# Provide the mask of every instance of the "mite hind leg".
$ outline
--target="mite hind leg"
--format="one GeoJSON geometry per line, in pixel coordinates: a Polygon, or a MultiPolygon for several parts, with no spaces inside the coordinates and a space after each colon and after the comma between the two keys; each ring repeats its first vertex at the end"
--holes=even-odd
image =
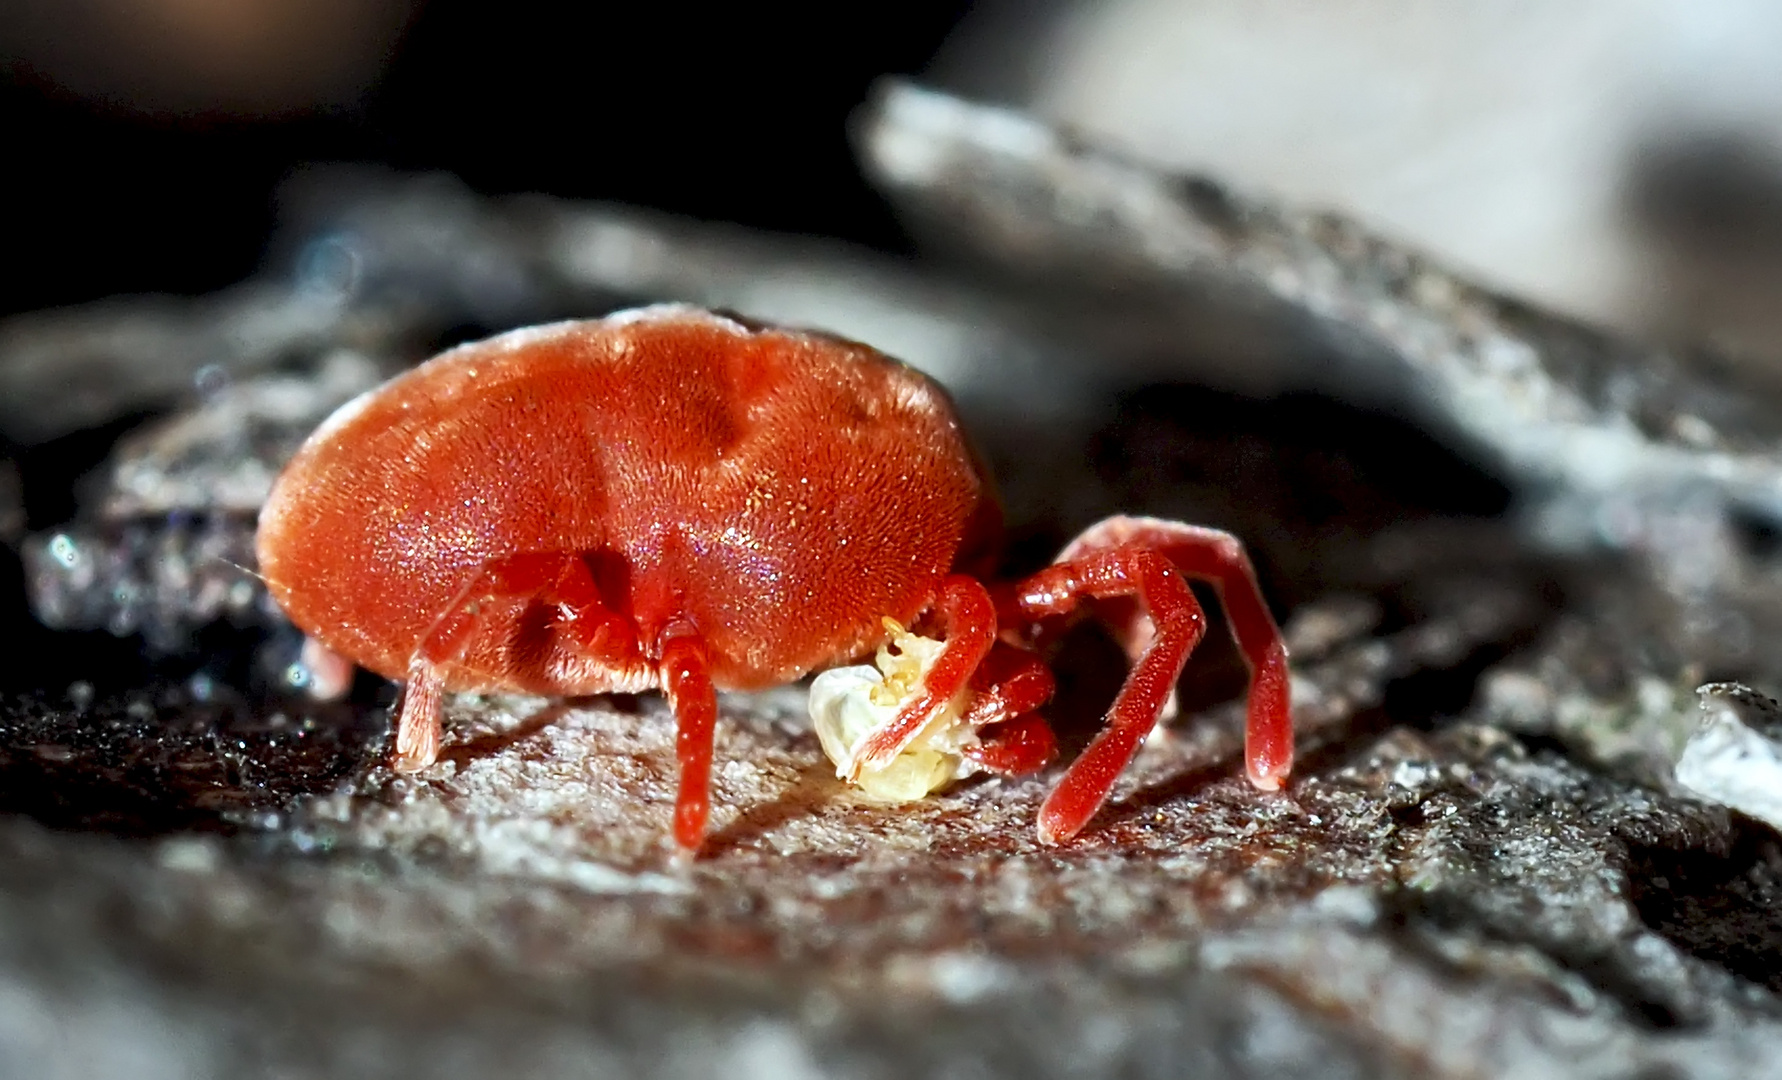
{"type": "Polygon", "coordinates": [[[355,666],[352,661],[330,649],[315,638],[305,636],[297,661],[302,670],[302,681],[306,691],[311,698],[318,701],[336,701],[346,696],[350,689],[355,672],[355,666]]]}
{"type": "Polygon", "coordinates": [[[396,772],[413,773],[429,767],[437,758],[442,732],[442,702],[446,667],[460,658],[472,640],[487,604],[509,600],[538,600],[558,606],[559,622],[571,626],[584,647],[594,652],[628,632],[622,621],[608,609],[585,560],[577,553],[525,553],[493,560],[480,567],[431,625],[411,655],[400,707],[391,766],[396,772]]]}

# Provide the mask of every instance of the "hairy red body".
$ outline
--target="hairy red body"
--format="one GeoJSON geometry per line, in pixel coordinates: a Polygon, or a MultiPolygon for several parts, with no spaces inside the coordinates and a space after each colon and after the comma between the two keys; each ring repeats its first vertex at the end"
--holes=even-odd
{"type": "Polygon", "coordinates": [[[509,688],[562,696],[651,688],[656,674],[636,645],[657,640],[671,617],[685,617],[701,627],[719,687],[751,689],[792,681],[816,667],[853,657],[882,637],[881,615],[912,623],[952,565],[970,521],[995,513],[947,401],[927,378],[867,348],[811,335],[752,330],[715,316],[678,311],[638,321],[563,324],[517,332],[446,353],[348,406],[291,461],[262,513],[258,543],[261,571],[290,617],[333,650],[392,679],[405,677],[415,645],[478,567],[511,554],[566,551],[586,557],[610,611],[635,625],[635,640],[611,639],[609,652],[590,656],[564,624],[539,620],[530,605],[506,604],[488,612],[462,655],[446,665],[446,689],[509,688]]]}
{"type": "MultiPolygon", "coordinates": [[[[291,620],[332,651],[407,685],[395,757],[398,768],[421,768],[436,755],[442,690],[507,689],[561,695],[666,689],[680,718],[683,791],[675,834],[686,847],[697,846],[705,824],[714,687],[752,689],[781,683],[868,652],[885,640],[884,619],[946,625],[949,655],[929,679],[950,694],[968,683],[981,700],[987,759],[1007,772],[1037,768],[1052,750],[1034,710],[1052,688],[1037,659],[997,640],[998,629],[1067,612],[1081,596],[1138,595],[1154,618],[1130,635],[1136,657],[1169,635],[1141,590],[1060,580],[1009,585],[994,603],[979,582],[1000,530],[996,502],[943,391],[916,371],[865,346],[817,334],[758,327],[685,307],[656,307],[600,320],[525,329],[450,351],[340,409],[293,457],[263,508],[257,544],[261,574],[291,620]]],[[[1272,742],[1286,722],[1284,653],[1258,597],[1246,650],[1260,676],[1274,668],[1272,742]]],[[[919,702],[867,754],[894,754],[934,704],[919,702]]],[[[1285,775],[1291,728],[1286,749],[1251,774],[1260,783],[1285,775]]],[[[1168,585],[1171,607],[1200,626],[1191,595],[1168,585]]],[[[1069,829],[1074,833],[1105,796],[1105,787],[1069,829]]]]}

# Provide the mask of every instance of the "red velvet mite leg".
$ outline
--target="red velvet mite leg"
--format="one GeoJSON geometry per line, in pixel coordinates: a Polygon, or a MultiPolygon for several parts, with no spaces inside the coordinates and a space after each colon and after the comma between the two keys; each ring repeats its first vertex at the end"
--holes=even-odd
{"type": "Polygon", "coordinates": [[[850,782],[857,780],[862,768],[887,766],[921,731],[941,708],[964,687],[995,642],[996,626],[995,608],[984,585],[972,577],[954,574],[942,580],[934,605],[942,618],[946,645],[924,680],[924,694],[907,704],[892,720],[863,739],[845,777],[850,782]]]}
{"type": "Polygon", "coordinates": [[[1065,549],[1060,560],[1075,558],[1089,551],[1136,545],[1159,552],[1189,577],[1210,582],[1218,592],[1239,647],[1251,670],[1246,732],[1246,773],[1253,784],[1261,790],[1277,790],[1292,767],[1294,738],[1290,705],[1290,685],[1285,644],[1260,592],[1255,572],[1240,540],[1226,532],[1163,519],[1139,517],[1112,517],[1090,528],[1065,549]]]}
{"type": "Polygon", "coordinates": [[[994,724],[979,731],[980,741],[978,745],[963,750],[961,755],[987,770],[1004,776],[1024,776],[1038,771],[1050,763],[1057,755],[1057,744],[1055,735],[1047,722],[1037,714],[1027,714],[994,724]]]}
{"type": "Polygon", "coordinates": [[[308,675],[308,693],[314,700],[331,701],[344,697],[350,689],[355,669],[353,662],[329,649],[317,639],[305,636],[299,655],[299,662],[308,675]]]}
{"type": "Polygon", "coordinates": [[[578,645],[587,655],[610,658],[620,655],[635,655],[637,651],[636,630],[628,619],[610,609],[585,559],[570,555],[556,581],[541,594],[541,598],[558,606],[558,625],[573,629],[578,645]]]}
{"type": "Polygon", "coordinates": [[[570,583],[564,605],[580,613],[591,603],[587,591],[594,588],[592,602],[598,604],[598,593],[581,557],[568,553],[540,553],[511,556],[488,562],[463,587],[422,638],[410,660],[398,721],[392,769],[406,773],[424,770],[436,760],[440,741],[445,666],[459,658],[473,637],[483,603],[508,598],[557,597],[560,583],[577,581],[576,567],[587,580],[586,588],[570,583]]]}
{"type": "Polygon", "coordinates": [[[442,732],[442,708],[443,676],[439,666],[426,660],[418,652],[411,660],[403,691],[391,768],[398,773],[418,772],[430,766],[437,758],[442,732]]]}
{"type": "Polygon", "coordinates": [[[716,701],[705,644],[685,623],[671,626],[664,634],[660,672],[663,687],[677,718],[676,749],[680,772],[680,783],[674,822],[674,835],[678,845],[691,852],[699,847],[705,835],[710,805],[710,781],[716,717],[716,701]]]}
{"type": "Polygon", "coordinates": [[[1056,687],[1050,670],[1036,654],[998,640],[969,680],[975,696],[962,721],[977,730],[981,742],[963,751],[964,756],[991,771],[1005,775],[1021,775],[1042,769],[1056,755],[1056,741],[1050,726],[1033,711],[1049,701],[1056,687]]]}
{"type": "Polygon", "coordinates": [[[1131,547],[1095,552],[1046,568],[1017,586],[1013,601],[1028,618],[1066,614],[1083,599],[1135,595],[1143,604],[1155,627],[1155,637],[1134,665],[1106,717],[1104,728],[1070,767],[1040,809],[1039,836],[1043,843],[1060,843],[1075,835],[1104,803],[1112,787],[1154,725],[1189,654],[1205,632],[1205,617],[1181,573],[1160,555],[1142,548],[1131,547]]]}
{"type": "Polygon", "coordinates": [[[969,680],[974,696],[962,719],[973,728],[998,722],[1035,710],[1049,701],[1055,691],[1055,681],[1049,668],[1041,658],[1034,653],[999,640],[994,643],[969,680]]]}

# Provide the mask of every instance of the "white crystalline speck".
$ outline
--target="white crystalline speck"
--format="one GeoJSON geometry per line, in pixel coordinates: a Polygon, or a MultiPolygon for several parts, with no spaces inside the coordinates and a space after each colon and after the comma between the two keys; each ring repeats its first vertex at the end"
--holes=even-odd
{"type": "MultiPolygon", "coordinates": [[[[862,740],[895,718],[903,706],[924,692],[926,675],[942,652],[943,642],[908,633],[887,620],[893,631],[892,643],[879,650],[873,667],[864,665],[828,670],[813,680],[808,706],[814,729],[827,756],[837,764],[837,776],[846,778],[862,740]]],[[[962,690],[932,719],[902,753],[882,768],[863,768],[854,783],[867,794],[890,801],[914,801],[980,769],[961,752],[977,742],[975,734],[961,719],[968,693],[962,690]]]]}
{"type": "Polygon", "coordinates": [[[1782,746],[1742,722],[1731,705],[1714,701],[1707,706],[1707,721],[1687,744],[1675,768],[1675,776],[1680,785],[1703,798],[1737,810],[1782,829],[1782,746]]]}

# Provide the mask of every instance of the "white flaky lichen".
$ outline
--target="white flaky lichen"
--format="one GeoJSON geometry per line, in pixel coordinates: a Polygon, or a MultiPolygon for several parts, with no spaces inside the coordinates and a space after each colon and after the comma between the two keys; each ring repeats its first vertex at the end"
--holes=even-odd
{"type": "MultiPolygon", "coordinates": [[[[846,779],[856,760],[857,751],[868,736],[891,722],[905,705],[923,693],[927,676],[943,650],[943,642],[911,633],[887,617],[890,640],[878,650],[874,666],[863,665],[827,670],[813,681],[808,702],[811,719],[825,753],[837,764],[837,776],[846,779]]],[[[863,767],[854,783],[868,795],[889,801],[913,801],[981,769],[962,752],[977,743],[975,732],[961,719],[970,693],[962,688],[897,757],[881,768],[863,767]]]]}

